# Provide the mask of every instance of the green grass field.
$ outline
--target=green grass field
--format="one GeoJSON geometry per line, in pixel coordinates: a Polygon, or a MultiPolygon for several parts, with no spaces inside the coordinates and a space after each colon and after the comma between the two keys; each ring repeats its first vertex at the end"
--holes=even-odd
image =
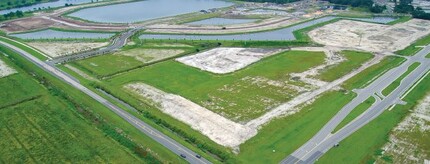
{"type": "Polygon", "coordinates": [[[388,86],[385,88],[384,89],[382,92],[383,95],[386,96],[388,95],[393,91],[400,85],[402,80],[420,65],[420,63],[413,63],[413,64],[409,66],[406,72],[401,75],[401,76],[388,86]]]}
{"type": "Polygon", "coordinates": [[[388,70],[395,67],[399,65],[405,61],[405,59],[400,57],[391,56],[385,58],[380,62],[368,68],[351,78],[346,81],[342,86],[344,88],[350,90],[364,87],[371,83],[374,80],[388,70]]]}
{"type": "Polygon", "coordinates": [[[120,75],[108,80],[113,85],[119,88],[128,83],[137,82],[141,81],[170,93],[178,94],[182,96],[206,107],[229,118],[239,121],[243,121],[258,117],[266,112],[266,108],[289,100],[298,94],[296,91],[285,87],[266,84],[267,82],[260,83],[255,81],[260,79],[264,79],[297,85],[306,87],[304,83],[298,81],[290,80],[289,73],[296,72],[302,72],[323,63],[325,55],[321,52],[288,51],[283,53],[266,58],[261,61],[234,73],[223,75],[217,75],[193,68],[172,60],[156,64],[140,69],[132,71],[126,74],[120,75]],[[271,100],[270,102],[264,102],[265,98],[271,100]]]}
{"type": "Polygon", "coordinates": [[[124,163],[142,161],[126,149],[104,134],[90,125],[77,114],[70,110],[68,106],[52,97],[46,95],[41,98],[31,101],[26,102],[0,110],[0,130],[2,135],[0,135],[0,145],[2,148],[0,151],[0,161],[6,161],[14,163],[65,163],[69,162],[76,163],[124,163]]]}
{"type": "Polygon", "coordinates": [[[397,105],[390,111],[386,111],[378,117],[341,142],[339,147],[330,150],[316,162],[321,164],[328,163],[326,164],[337,163],[372,163],[375,161],[375,157],[380,156],[382,151],[381,148],[388,140],[391,130],[412,110],[419,100],[423,98],[426,94],[430,93],[430,76],[426,76],[423,81],[416,86],[403,100],[408,103],[405,105],[397,105]]]}
{"type": "Polygon", "coordinates": [[[73,62],[75,64],[82,68],[87,72],[91,73],[97,77],[104,77],[113,75],[122,72],[138,68],[160,61],[172,58],[173,57],[183,55],[194,51],[193,47],[187,48],[165,48],[161,47],[153,48],[144,48],[138,47],[136,48],[126,49],[122,51],[111,54],[103,55],[90,58],[73,62]],[[153,52],[158,50],[159,52],[158,58],[153,52]],[[183,51],[177,54],[172,52],[176,51],[183,51]]]}
{"type": "Polygon", "coordinates": [[[430,44],[430,35],[428,35],[416,41],[412,44],[404,49],[396,52],[396,54],[402,55],[405,56],[412,56],[414,55],[422,49],[422,47],[416,47],[419,46],[428,46],[426,45],[430,44]]]}
{"type": "Polygon", "coordinates": [[[362,64],[368,61],[374,57],[371,53],[366,52],[350,51],[343,51],[339,53],[347,60],[335,65],[327,68],[320,73],[317,78],[321,79],[321,80],[330,82],[335,80],[347,74],[355,69],[359,68],[362,64]]]}
{"type": "MultiPolygon", "coordinates": [[[[17,73],[0,79],[0,105],[0,129],[1,133],[0,138],[0,162],[25,163],[62,163],[73,162],[96,163],[117,162],[121,163],[133,161],[143,161],[111,138],[93,126],[75,111],[72,106],[58,97],[41,85],[29,74],[18,67],[6,57],[1,56],[0,59],[19,72],[17,73]]],[[[1,48],[0,50],[10,55],[6,50],[1,48]]]]}
{"type": "Polygon", "coordinates": [[[370,97],[355,108],[348,114],[334,130],[333,132],[336,132],[343,127],[356,118],[364,112],[370,107],[371,107],[374,102],[376,101],[374,97],[370,97]]]}

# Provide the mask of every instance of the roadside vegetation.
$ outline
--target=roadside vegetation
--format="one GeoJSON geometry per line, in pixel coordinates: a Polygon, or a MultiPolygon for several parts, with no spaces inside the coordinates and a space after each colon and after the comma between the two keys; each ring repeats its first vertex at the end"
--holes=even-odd
{"type": "Polygon", "coordinates": [[[402,50],[401,50],[394,53],[405,56],[412,56],[416,54],[418,52],[423,49],[422,47],[430,44],[430,35],[427,35],[427,36],[420,39],[414,42],[414,43],[402,50]]]}
{"type": "Polygon", "coordinates": [[[258,134],[240,146],[241,152],[238,156],[238,159],[243,163],[277,163],[293,152],[307,141],[314,135],[345,105],[355,97],[355,93],[345,93],[341,91],[332,91],[324,94],[319,97],[310,105],[306,106],[297,113],[292,115],[271,121],[268,125],[264,126],[260,129],[258,134]]]}
{"type": "MultiPolygon", "coordinates": [[[[45,72],[17,54],[7,49],[2,48],[2,51],[8,54],[11,59],[15,64],[26,72],[28,72],[42,85],[49,90],[49,92],[65,101],[74,111],[80,115],[79,117],[84,118],[94,126],[101,130],[105,136],[107,136],[123,146],[123,149],[126,149],[141,159],[149,163],[159,163],[156,161],[162,161],[166,162],[170,161],[176,163],[182,163],[185,161],[167,149],[146,136],[109,110],[108,110],[103,106],[79,91],[73,88],[67,84],[60,81],[51,75],[45,72]]],[[[15,45],[23,49],[24,46],[15,43],[15,45]]],[[[36,56],[37,56],[36,52],[31,53],[36,56]]]]}
{"type": "Polygon", "coordinates": [[[409,66],[406,72],[401,75],[401,76],[388,86],[385,88],[384,89],[382,92],[383,95],[386,96],[388,95],[393,91],[400,85],[402,80],[418,67],[421,64],[419,63],[413,63],[413,64],[409,66]]]}
{"type": "MultiPolygon", "coordinates": [[[[82,113],[82,109],[78,109],[69,102],[61,97],[59,92],[48,83],[45,78],[39,77],[34,71],[28,72],[22,69],[23,64],[17,65],[13,52],[0,46],[0,51],[10,56],[9,57],[1,56],[1,59],[18,71],[18,73],[0,79],[1,83],[0,90],[5,91],[0,93],[1,99],[0,113],[3,117],[0,118],[0,130],[4,135],[0,135],[0,144],[2,148],[0,151],[0,157],[1,161],[7,161],[17,163],[34,163],[85,162],[97,163],[110,162],[145,161],[119,143],[113,140],[112,136],[105,134],[99,129],[94,128],[95,124],[83,118],[82,113]]],[[[104,125],[102,120],[99,120],[97,124],[106,126],[107,129],[110,125],[104,125]]],[[[158,161],[155,158],[151,161],[158,161]]]]}
{"type": "Polygon", "coordinates": [[[341,51],[340,54],[342,56],[347,60],[333,66],[329,66],[329,67],[324,69],[318,76],[318,78],[324,81],[328,81],[330,82],[335,80],[349,73],[355,69],[359,68],[362,64],[368,61],[374,57],[374,55],[370,53],[366,52],[350,51],[345,50],[347,51],[341,51]]]}
{"type": "Polygon", "coordinates": [[[334,133],[341,129],[342,128],[350,122],[366,111],[367,109],[371,107],[376,100],[374,97],[369,97],[369,98],[360,104],[349,113],[342,121],[334,130],[332,133],[334,133]]]}
{"type": "Polygon", "coordinates": [[[353,77],[347,80],[342,86],[344,88],[348,90],[363,88],[375,80],[376,80],[376,78],[380,76],[387,71],[399,65],[405,61],[405,59],[401,57],[391,56],[387,57],[385,57],[382,61],[370,67],[369,67],[353,77]]]}
{"type": "MultiPolygon", "coordinates": [[[[387,141],[392,130],[405,116],[409,114],[419,101],[421,99],[430,92],[430,76],[427,75],[403,100],[408,103],[405,105],[397,105],[390,111],[387,110],[377,118],[354,133],[341,142],[339,147],[333,148],[330,150],[315,163],[373,163],[377,157],[383,156],[381,148],[387,141]]],[[[390,161],[390,157],[381,157],[386,159],[388,163],[390,161]]]]}

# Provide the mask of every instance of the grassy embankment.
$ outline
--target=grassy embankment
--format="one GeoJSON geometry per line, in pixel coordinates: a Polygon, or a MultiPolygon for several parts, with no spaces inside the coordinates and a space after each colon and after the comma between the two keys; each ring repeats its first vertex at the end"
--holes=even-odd
{"type": "Polygon", "coordinates": [[[371,107],[374,102],[376,101],[374,97],[369,97],[369,98],[360,104],[349,113],[334,130],[333,133],[336,132],[342,128],[350,122],[356,118],[364,112],[370,107],[371,107]]]}
{"type": "Polygon", "coordinates": [[[405,56],[411,56],[417,53],[418,52],[423,49],[422,46],[426,46],[430,44],[430,35],[428,35],[416,41],[409,46],[402,50],[395,52],[397,54],[405,56]]]}
{"type": "Polygon", "coordinates": [[[368,61],[374,57],[375,56],[370,53],[366,52],[350,51],[341,51],[340,54],[347,60],[333,66],[331,66],[325,69],[316,77],[324,81],[328,81],[330,82],[335,80],[349,73],[355,69],[359,68],[362,64],[368,61]]]}
{"type": "MultiPolygon", "coordinates": [[[[48,88],[55,91],[57,95],[58,95],[64,99],[80,113],[85,118],[93,123],[108,136],[130,149],[135,154],[144,155],[143,158],[148,158],[149,161],[153,161],[154,156],[157,160],[177,162],[183,163],[182,159],[171,152],[148,137],[144,135],[139,131],[109,110],[103,106],[79,91],[64,83],[30,63],[25,59],[11,51],[7,52],[12,59],[13,57],[13,61],[26,71],[29,72],[40,81],[39,83],[45,84],[48,88]]],[[[22,48],[23,46],[16,44],[15,45],[22,48]]],[[[34,51],[32,54],[38,56],[34,51]]],[[[8,50],[4,49],[2,50],[6,51],[8,50]]]]}
{"type": "Polygon", "coordinates": [[[382,92],[383,95],[386,96],[388,95],[393,91],[400,85],[402,80],[420,65],[420,63],[413,63],[413,64],[409,66],[406,72],[401,75],[401,76],[388,86],[385,88],[384,89],[382,92]]]}
{"type": "MultiPolygon", "coordinates": [[[[0,78],[0,98],[0,113],[2,116],[0,119],[0,130],[2,135],[0,135],[0,144],[2,148],[0,151],[0,161],[6,161],[16,163],[41,163],[88,162],[92,163],[117,162],[119,163],[131,161],[150,162],[150,161],[157,162],[150,154],[147,158],[141,158],[128,149],[123,145],[113,140],[114,138],[109,135],[105,134],[102,130],[94,128],[96,125],[83,117],[74,105],[60,97],[54,88],[47,88],[48,84],[45,80],[33,72],[27,72],[19,67],[13,62],[19,62],[12,56],[16,55],[4,48],[0,47],[1,54],[0,59],[19,72],[6,77],[0,78]],[[3,53],[9,55],[9,57],[3,56],[3,53]]],[[[98,124],[103,124],[101,120],[98,124]]]]}
{"type": "Polygon", "coordinates": [[[323,157],[319,159],[317,163],[372,163],[375,161],[375,157],[380,156],[382,152],[381,148],[387,141],[392,129],[407,115],[408,115],[413,108],[417,105],[418,100],[422,99],[430,90],[430,77],[428,74],[403,100],[408,103],[405,105],[397,105],[390,111],[386,111],[374,120],[348,137],[339,144],[342,146],[329,150],[323,157]]]}

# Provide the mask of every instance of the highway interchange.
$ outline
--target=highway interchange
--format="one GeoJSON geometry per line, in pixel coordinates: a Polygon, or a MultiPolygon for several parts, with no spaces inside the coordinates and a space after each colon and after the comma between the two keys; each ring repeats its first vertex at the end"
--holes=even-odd
{"type": "Polygon", "coordinates": [[[407,94],[409,89],[419,82],[420,79],[426,76],[430,69],[430,59],[425,56],[430,53],[430,45],[428,45],[415,55],[410,57],[406,57],[407,61],[395,68],[385,73],[365,88],[356,91],[358,95],[349,103],[345,106],[312,138],[306,143],[286,158],[280,162],[283,164],[313,163],[331,148],[335,145],[377,117],[385,111],[394,105],[404,103],[401,99],[407,94]],[[357,106],[369,98],[370,97],[376,97],[376,102],[366,111],[337,132],[333,134],[331,133],[341,121],[357,106]],[[413,63],[421,63],[418,67],[410,73],[402,80],[400,85],[386,97],[382,95],[382,91],[388,86],[402,75],[413,63]]]}
{"type": "Polygon", "coordinates": [[[77,81],[54,66],[42,61],[25,51],[17,47],[7,43],[0,41],[0,44],[9,48],[13,50],[47,72],[53,75],[59,79],[67,83],[86,94],[92,98],[105,106],[119,116],[141,131],[142,132],[179,156],[180,155],[184,155],[186,156],[185,160],[192,164],[203,163],[211,163],[203,157],[199,158],[196,157],[196,153],[189,149],[172,139],[162,133],[134,116],[108,101],[91,90],[82,85],[77,81]]]}

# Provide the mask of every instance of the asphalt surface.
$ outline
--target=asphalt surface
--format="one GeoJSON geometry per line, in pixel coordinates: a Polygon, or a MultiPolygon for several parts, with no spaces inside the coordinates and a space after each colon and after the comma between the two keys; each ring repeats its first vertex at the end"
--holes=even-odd
{"type": "Polygon", "coordinates": [[[144,29],[142,28],[134,28],[122,33],[114,39],[112,43],[106,47],[90,51],[77,54],[60,57],[49,60],[46,62],[52,65],[54,64],[58,64],[76,60],[78,60],[87,58],[112,52],[117,50],[121,48],[127,43],[127,39],[130,37],[138,31],[144,29]]]}
{"type": "Polygon", "coordinates": [[[354,99],[340,110],[323,128],[306,143],[279,163],[285,164],[308,163],[313,163],[331,148],[338,143],[380,115],[387,109],[397,104],[401,104],[405,103],[401,100],[407,93],[410,88],[429,72],[430,68],[430,59],[426,58],[426,55],[430,53],[430,45],[429,45],[415,55],[410,57],[406,57],[407,61],[395,68],[385,73],[365,88],[354,91],[358,94],[354,99]],[[331,133],[342,120],[357,106],[369,98],[370,97],[375,97],[376,101],[372,106],[359,116],[334,134],[331,133]],[[421,63],[418,67],[406,76],[398,87],[387,96],[382,96],[381,92],[388,86],[397,79],[405,72],[406,72],[409,66],[416,62],[421,63]]]}
{"type": "Polygon", "coordinates": [[[44,70],[55,76],[59,79],[67,83],[86,94],[105,106],[119,116],[141,131],[142,132],[179,156],[179,155],[183,154],[186,156],[185,160],[193,164],[208,163],[212,163],[202,157],[200,158],[195,157],[196,153],[170,138],[154,128],[139,119],[115,105],[110,102],[82,85],[77,81],[66,74],[57,68],[49,64],[42,61],[28,53],[14,46],[4,42],[0,41],[0,44],[5,46],[13,50],[30,61],[38,66],[44,70]]]}

